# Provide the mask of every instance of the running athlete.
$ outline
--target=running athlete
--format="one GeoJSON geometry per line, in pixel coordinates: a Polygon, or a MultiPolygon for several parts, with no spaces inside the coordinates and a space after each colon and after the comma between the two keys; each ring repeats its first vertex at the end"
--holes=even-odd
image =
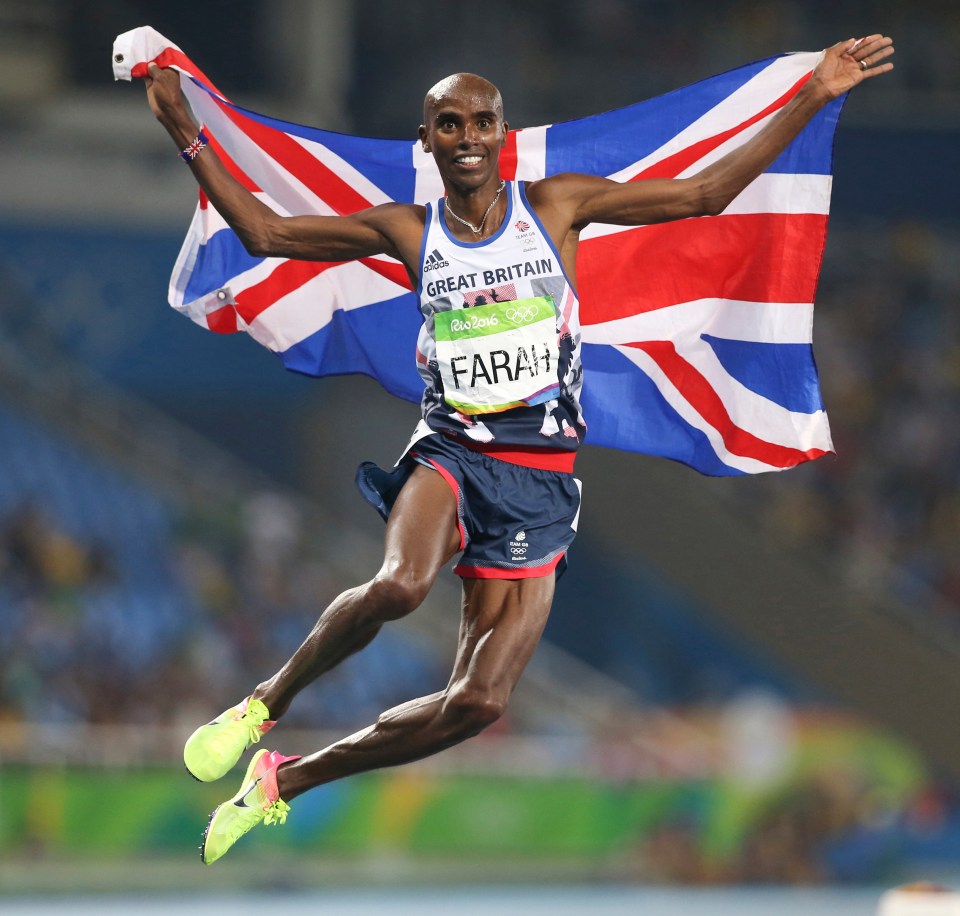
{"type": "Polygon", "coordinates": [[[382,625],[412,612],[423,602],[441,568],[457,554],[463,593],[459,646],[449,683],[443,690],[384,712],[372,725],[306,757],[287,757],[262,749],[253,756],[238,792],[212,813],[201,851],[206,864],[221,858],[252,826],[285,821],[290,801],[315,786],[367,770],[405,763],[436,753],[480,732],[499,717],[542,634],[567,549],[573,540],[579,507],[579,484],[573,476],[573,458],[587,431],[578,398],[582,380],[576,282],[578,233],[591,222],[638,225],[719,213],[777,157],[824,105],[864,80],[891,71],[892,39],[873,35],[826,49],[807,83],[767,126],[733,152],[690,178],[622,183],[580,174],[561,174],[525,184],[501,180],[498,162],[508,131],[499,90],[480,76],[460,73],[438,82],[426,95],[419,139],[436,160],[446,197],[426,206],[390,203],[345,216],[278,216],[236,182],[206,143],[183,101],[177,72],[150,65],[146,84],[149,103],[212,202],[253,255],[341,262],[385,253],[403,263],[419,298],[423,321],[416,356],[425,385],[421,421],[399,464],[389,472],[366,463],[358,473],[358,486],[387,520],[383,565],[371,580],[336,597],[286,664],[245,699],[193,733],[183,750],[187,769],[201,781],[219,780],[281,718],[301,689],[373,640],[382,625]]]}

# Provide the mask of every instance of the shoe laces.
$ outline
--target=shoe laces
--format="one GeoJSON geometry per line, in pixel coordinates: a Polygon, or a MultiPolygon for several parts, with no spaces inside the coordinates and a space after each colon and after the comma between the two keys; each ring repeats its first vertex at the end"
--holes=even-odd
{"type": "Polygon", "coordinates": [[[268,719],[269,713],[266,706],[259,699],[251,699],[248,704],[241,718],[248,727],[249,730],[247,735],[249,744],[258,743],[262,737],[261,727],[264,721],[268,719]]]}
{"type": "Polygon", "coordinates": [[[268,825],[276,824],[283,825],[290,810],[290,806],[281,799],[280,798],[264,809],[264,823],[268,825]]]}
{"type": "MultiPolygon", "coordinates": [[[[267,708],[259,699],[249,699],[246,706],[240,714],[227,721],[231,723],[237,723],[238,728],[246,730],[245,738],[247,746],[257,743],[261,740],[263,733],[261,729],[263,722],[267,720],[269,715],[267,708]]],[[[237,731],[233,726],[225,730],[215,731],[213,735],[209,740],[214,754],[219,755],[228,754],[234,750],[237,731]]]]}

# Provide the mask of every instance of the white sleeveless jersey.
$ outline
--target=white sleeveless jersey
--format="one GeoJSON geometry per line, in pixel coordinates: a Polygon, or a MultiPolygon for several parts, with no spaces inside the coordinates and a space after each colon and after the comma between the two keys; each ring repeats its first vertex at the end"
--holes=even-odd
{"type": "Polygon", "coordinates": [[[578,404],[582,375],[578,298],[564,274],[558,253],[529,204],[522,182],[506,183],[507,210],[500,229],[491,237],[475,243],[459,241],[450,233],[443,200],[428,205],[420,259],[419,304],[424,320],[418,339],[418,368],[425,383],[420,434],[436,431],[478,445],[576,450],[587,432],[578,404]]]}

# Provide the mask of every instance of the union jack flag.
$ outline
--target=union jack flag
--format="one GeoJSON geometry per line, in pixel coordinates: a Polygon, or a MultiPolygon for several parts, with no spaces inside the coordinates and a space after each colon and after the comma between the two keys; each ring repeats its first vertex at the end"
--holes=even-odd
{"type": "Polygon", "coordinates": [[[206,148],[207,140],[202,130],[195,139],[189,143],[188,146],[181,151],[180,156],[185,161],[193,161],[202,149],[206,148]]]}
{"type": "MultiPolygon", "coordinates": [[[[813,302],[826,236],[831,188],[832,146],[842,98],[824,108],[784,153],[719,216],[637,227],[591,225],[581,235],[578,266],[585,378],[582,401],[591,443],[668,457],[712,476],[782,470],[833,451],[812,350],[813,302]]],[[[287,369],[316,376],[365,372],[397,396],[419,402],[423,387],[413,361],[420,314],[403,265],[385,256],[335,264],[251,257],[203,193],[170,280],[169,304],[199,324],[219,333],[244,331],[277,354],[287,369]]],[[[182,89],[214,148],[240,183],[280,214],[347,214],[388,201],[425,203],[444,195],[439,173],[418,141],[359,138],[283,122],[241,108],[229,102],[179,48],[146,26],[116,38],[113,70],[119,80],[146,76],[148,61],[180,70],[182,89]]],[[[511,131],[500,161],[503,178],[531,181],[562,171],[589,173],[624,181],[692,175],[756,133],[804,84],[816,63],[817,53],[796,53],[762,60],[637,105],[576,121],[511,131]]]]}

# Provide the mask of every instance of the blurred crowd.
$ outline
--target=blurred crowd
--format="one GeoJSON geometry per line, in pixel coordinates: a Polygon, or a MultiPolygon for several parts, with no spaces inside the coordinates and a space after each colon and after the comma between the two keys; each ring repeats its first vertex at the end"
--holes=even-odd
{"type": "MultiPolygon", "coordinates": [[[[157,503],[157,497],[128,485],[120,498],[114,498],[112,478],[86,472],[83,454],[62,451],[55,441],[32,429],[29,459],[72,485],[59,499],[53,479],[29,485],[16,450],[3,450],[5,507],[0,508],[0,717],[9,722],[171,724],[210,717],[244,697],[283,663],[311,628],[322,605],[352,583],[323,553],[319,542],[336,535],[328,528],[311,537],[301,510],[285,495],[258,492],[181,507],[157,503]],[[134,519],[135,534],[123,530],[122,516],[134,519]]],[[[287,721],[305,727],[351,728],[366,724],[382,710],[442,686],[440,665],[429,647],[388,629],[369,649],[326,677],[323,689],[304,692],[287,721]]],[[[19,440],[30,426],[5,413],[0,416],[2,432],[19,440]]]]}
{"type": "Polygon", "coordinates": [[[508,119],[516,127],[567,120],[638,102],[749,62],[785,52],[814,50],[870,30],[893,35],[898,49],[896,69],[887,79],[887,97],[904,91],[917,94],[960,92],[960,64],[954,51],[960,38],[960,13],[955,5],[925,2],[905,6],[885,0],[853,0],[839,4],[823,0],[690,0],[681,4],[657,0],[598,0],[588,4],[572,0],[532,0],[522,5],[499,0],[484,7],[498,40],[476,43],[476,10],[429,0],[417,4],[422,15],[410,16],[409,8],[381,0],[368,0],[357,5],[385,27],[371,30],[358,23],[354,86],[354,130],[397,136],[410,134],[421,92],[447,73],[467,69],[489,76],[503,92],[508,119]],[[405,50],[436,32],[430,55],[411,60],[405,50]]]}
{"type": "MultiPolygon", "coordinates": [[[[488,0],[481,9],[431,0],[400,4],[386,0],[363,0],[334,4],[328,16],[309,21],[289,2],[280,9],[261,0],[236,0],[226,18],[216,4],[167,3],[161,7],[138,0],[36,0],[22,24],[22,45],[35,42],[41,21],[58,56],[50,91],[60,91],[63,76],[83,87],[103,87],[109,78],[107,53],[116,33],[148,23],[179,44],[228,95],[255,97],[310,110],[310,78],[300,59],[304,29],[347,27],[350,99],[341,111],[342,123],[316,124],[323,128],[381,136],[411,136],[420,118],[419,106],[425,89],[450,72],[469,70],[490,77],[503,91],[509,119],[516,127],[566,120],[637,102],[748,62],[784,52],[811,50],[873,30],[895,36],[898,50],[897,67],[887,85],[918,94],[960,92],[960,65],[955,50],[960,40],[960,13],[955,4],[924,0],[907,5],[887,0],[692,0],[680,4],[661,0],[528,0],[520,5],[506,0],[488,0]]],[[[16,15],[6,25],[15,38],[16,15]]],[[[309,43],[322,47],[324,35],[309,43]]]]}
{"type": "Polygon", "coordinates": [[[757,481],[751,492],[769,522],[790,544],[807,546],[834,563],[849,584],[869,592],[894,595],[919,613],[927,612],[960,626],[960,568],[956,560],[960,531],[960,235],[919,222],[902,222],[883,227],[833,228],[818,295],[815,322],[815,349],[837,454],[783,474],[757,481]]]}
{"type": "MultiPolygon", "coordinates": [[[[212,505],[205,511],[195,506],[181,517],[175,545],[177,575],[199,610],[182,650],[188,661],[194,693],[216,708],[249,694],[252,688],[278,670],[311,630],[322,609],[339,593],[358,584],[358,572],[338,564],[330,555],[338,552],[332,545],[341,533],[327,520],[310,519],[288,495],[259,491],[228,505],[212,505]]],[[[436,648],[387,626],[367,648],[324,676],[321,683],[302,692],[283,721],[293,726],[348,729],[366,726],[386,709],[441,688],[446,683],[448,660],[439,657],[436,648]]]]}

